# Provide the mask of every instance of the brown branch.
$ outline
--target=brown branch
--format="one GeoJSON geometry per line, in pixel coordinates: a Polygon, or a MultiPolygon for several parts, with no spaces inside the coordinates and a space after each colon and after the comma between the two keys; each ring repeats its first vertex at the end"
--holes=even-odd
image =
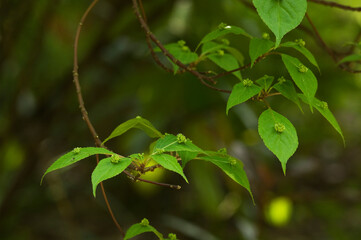
{"type": "Polygon", "coordinates": [[[197,77],[203,85],[204,85],[215,90],[223,92],[230,92],[227,90],[219,89],[208,84],[208,83],[205,82],[208,81],[214,84],[216,84],[215,79],[204,75],[199,72],[192,69],[191,67],[184,64],[172,55],[157,38],[151,31],[148,25],[142,16],[140,12],[141,11],[138,3],[137,0],[132,0],[135,14],[141,25],[141,26],[145,32],[147,37],[149,37],[151,41],[153,41],[160,49],[163,54],[167,57],[175,64],[186,71],[197,77]]]}
{"type": "MultiPolygon", "coordinates": [[[[148,34],[146,34],[146,41],[149,49],[151,53],[151,55],[156,63],[162,68],[166,71],[172,73],[173,71],[162,63],[154,51],[153,46],[152,48],[151,40],[148,34]]],[[[147,18],[144,9],[142,1],[139,1],[140,11],[141,9],[143,19],[147,24],[147,18]]]]}
{"type": "MultiPolygon", "coordinates": [[[[80,109],[83,119],[86,123],[93,138],[97,147],[101,147],[101,141],[97,133],[88,116],[87,110],[86,110],[84,102],[82,95],[81,88],[79,80],[78,65],[78,51],[79,39],[82,27],[90,11],[92,10],[99,0],[94,0],[89,6],[83,15],[81,19],[77,28],[74,44],[74,58],[73,77],[73,81],[75,85],[76,90],[80,109]]],[[[125,235],[124,231],[119,224],[116,219],[109,203],[102,181],[100,184],[103,196],[110,214],[112,218],[115,225],[120,232],[122,236],[126,236],[125,235]]],[[[97,154],[97,165],[99,162],[99,158],[97,154]]]]}
{"type": "Polygon", "coordinates": [[[74,45],[74,56],[73,77],[73,81],[75,85],[79,104],[79,106],[82,116],[83,119],[86,123],[90,132],[94,139],[96,147],[100,147],[101,146],[101,142],[97,133],[88,116],[87,110],[86,110],[81,90],[81,87],[79,82],[78,63],[78,48],[80,33],[84,22],[86,18],[89,13],[99,0],[93,0],[93,1],[87,9],[83,15],[81,19],[77,28],[74,45]]]}
{"type": "Polygon", "coordinates": [[[352,7],[347,5],[343,5],[335,2],[319,0],[309,0],[307,1],[312,2],[326,6],[338,8],[345,10],[354,11],[361,11],[361,7],[352,7]]]}
{"type": "Polygon", "coordinates": [[[318,40],[322,46],[333,59],[336,63],[338,61],[337,58],[332,49],[329,48],[321,36],[313,22],[308,14],[309,13],[306,13],[306,17],[312,28],[314,32],[315,36],[318,40]]]}
{"type": "MultiPolygon", "coordinates": [[[[314,32],[316,37],[320,43],[326,51],[332,58],[337,65],[339,59],[338,58],[334,51],[330,48],[328,46],[323,39],[317,29],[315,25],[308,14],[309,13],[306,13],[306,17],[310,24],[314,32]]],[[[351,69],[344,64],[341,64],[337,66],[344,71],[355,74],[360,73],[361,73],[361,70],[355,70],[351,69]]]]}
{"type": "Polygon", "coordinates": [[[181,188],[181,186],[177,185],[173,185],[169,184],[156,182],[140,178],[137,178],[128,172],[128,171],[124,170],[126,171],[122,171],[133,181],[139,181],[152,184],[155,185],[156,185],[164,187],[168,187],[172,189],[175,189],[180,190],[181,188]]]}

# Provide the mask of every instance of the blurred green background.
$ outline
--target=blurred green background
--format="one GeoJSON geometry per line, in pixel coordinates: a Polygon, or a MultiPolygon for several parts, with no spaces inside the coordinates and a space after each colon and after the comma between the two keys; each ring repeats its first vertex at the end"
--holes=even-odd
{"type": "MultiPolygon", "coordinates": [[[[191,162],[184,171],[191,182],[188,186],[178,175],[158,170],[149,177],[158,181],[182,185],[181,191],[140,183],[133,183],[123,175],[104,183],[117,220],[126,228],[145,217],[164,234],[175,232],[180,239],[215,240],[254,240],[263,239],[292,240],[314,239],[355,240],[361,237],[361,76],[340,71],[329,55],[317,44],[307,21],[286,36],[285,40],[303,39],[319,62],[321,74],[311,67],[319,79],[318,97],[327,102],[339,121],[346,137],[346,148],[331,126],[317,113],[311,114],[307,108],[303,115],[293,103],[281,97],[273,97],[270,101],[275,110],[289,118],[298,131],[300,146],[289,162],[287,177],[283,176],[280,163],[264,146],[257,133],[257,118],[264,108],[260,103],[251,102],[234,108],[227,118],[225,111],[227,96],[204,87],[191,74],[173,75],[165,72],[153,62],[146,45],[144,35],[133,13],[131,1],[101,0],[86,21],[80,40],[80,77],[87,110],[102,140],[120,123],[138,115],[148,119],[162,132],[183,133],[201,147],[212,150],[227,147],[230,154],[242,160],[249,178],[256,202],[254,206],[247,192],[216,168],[204,162],[191,162]]],[[[1,49],[0,61],[0,240],[83,239],[121,239],[107,211],[101,194],[94,200],[91,189],[90,174],[96,164],[95,159],[84,160],[75,166],[50,174],[43,185],[39,186],[40,178],[46,169],[56,158],[77,146],[93,146],[93,141],[81,117],[72,80],[72,48],[76,27],[90,0],[40,0],[36,1],[0,0],[1,49]]],[[[268,30],[253,10],[239,0],[145,0],[144,4],[151,28],[164,44],[184,39],[193,50],[204,35],[215,28],[222,22],[242,27],[252,34],[259,37],[268,30]]],[[[328,44],[338,52],[347,52],[350,48],[344,44],[353,41],[361,32],[361,13],[353,13],[309,3],[309,13],[328,44]]],[[[139,131],[135,130],[109,143],[109,147],[123,155],[145,151],[152,140],[139,131]]],[[[255,79],[264,75],[288,76],[278,57],[271,56],[242,75],[255,79]]],[[[243,53],[248,64],[248,40],[241,37],[229,36],[230,43],[243,53]]],[[[231,77],[219,78],[219,85],[229,89],[237,81],[231,77]]],[[[137,239],[156,239],[151,235],[145,235],[137,239]]],[[[295,52],[288,52],[297,56],[308,64],[306,60],[295,52]]]]}

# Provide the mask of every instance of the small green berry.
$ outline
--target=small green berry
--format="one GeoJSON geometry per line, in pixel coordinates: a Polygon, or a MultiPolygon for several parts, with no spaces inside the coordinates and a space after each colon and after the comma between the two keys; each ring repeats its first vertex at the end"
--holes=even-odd
{"type": "Polygon", "coordinates": [[[184,40],[180,40],[176,43],[178,43],[178,45],[182,47],[185,46],[186,42],[184,40]]]}
{"type": "Polygon", "coordinates": [[[168,233],[170,234],[168,236],[169,240],[177,240],[177,238],[176,234],[172,233],[168,233]]]}
{"type": "Polygon", "coordinates": [[[306,43],[305,42],[303,39],[297,39],[296,41],[295,39],[295,44],[296,42],[299,46],[304,47],[306,43]]]}
{"type": "Polygon", "coordinates": [[[81,148],[79,147],[77,147],[73,149],[72,152],[72,153],[76,154],[79,154],[81,150],[81,148]]]}
{"type": "Polygon", "coordinates": [[[242,82],[245,87],[249,87],[253,85],[253,81],[247,78],[248,79],[244,79],[242,82]]]}
{"type": "Polygon", "coordinates": [[[149,220],[145,218],[139,223],[143,226],[148,226],[149,224],[149,220]]]}
{"type": "Polygon", "coordinates": [[[308,69],[305,65],[301,64],[299,64],[298,69],[298,71],[302,73],[306,73],[308,70],[308,69]]]}
{"type": "Polygon", "coordinates": [[[217,52],[219,56],[224,56],[224,50],[218,50],[217,52]]]}
{"type": "Polygon", "coordinates": [[[328,103],[324,101],[323,100],[320,104],[320,107],[324,110],[328,109],[328,103]]]}
{"type": "Polygon", "coordinates": [[[182,134],[180,132],[177,136],[177,142],[180,143],[186,143],[187,142],[187,138],[182,134]]]}
{"type": "Polygon", "coordinates": [[[137,156],[138,154],[138,159],[142,161],[143,159],[144,161],[144,153],[138,153],[137,156]]]}
{"type": "Polygon", "coordinates": [[[227,26],[228,25],[224,23],[220,23],[218,27],[218,29],[222,30],[226,28],[227,26]]]}
{"type": "Polygon", "coordinates": [[[229,161],[229,163],[232,165],[230,166],[235,166],[237,164],[237,160],[233,158],[232,157],[229,161]]]}
{"type": "Polygon", "coordinates": [[[279,78],[278,77],[278,82],[281,84],[287,81],[286,80],[283,76],[279,78]]]}
{"type": "Polygon", "coordinates": [[[119,155],[112,155],[110,158],[110,162],[114,164],[116,164],[120,162],[121,158],[119,155]]]}
{"type": "Polygon", "coordinates": [[[187,52],[191,51],[190,50],[188,46],[182,46],[182,51],[187,52]]]}
{"type": "Polygon", "coordinates": [[[268,32],[267,34],[266,32],[262,34],[262,38],[268,40],[270,40],[270,36],[268,32]]]}
{"type": "Polygon", "coordinates": [[[281,133],[285,131],[284,130],[287,128],[281,123],[275,123],[274,128],[277,133],[281,133]]]}
{"type": "Polygon", "coordinates": [[[227,39],[221,39],[222,43],[226,45],[230,45],[230,41],[227,39]]]}

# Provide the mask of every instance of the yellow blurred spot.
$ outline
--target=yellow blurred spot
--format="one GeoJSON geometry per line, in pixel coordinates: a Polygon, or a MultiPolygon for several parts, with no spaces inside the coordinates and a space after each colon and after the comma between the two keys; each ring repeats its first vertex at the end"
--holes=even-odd
{"type": "MultiPolygon", "coordinates": [[[[143,195],[147,196],[152,195],[158,192],[162,187],[155,185],[138,181],[139,182],[134,183],[134,186],[137,192],[143,195]]],[[[158,182],[162,182],[164,179],[165,170],[163,168],[159,168],[157,169],[156,169],[152,172],[148,172],[143,175],[140,176],[140,178],[151,181],[158,182]]],[[[147,166],[150,166],[156,164],[153,160],[152,163],[147,166]]]]}
{"type": "Polygon", "coordinates": [[[2,152],[3,164],[3,169],[6,171],[10,171],[18,169],[23,162],[25,157],[25,154],[22,147],[17,140],[11,140],[4,144],[4,145],[1,152],[2,152]]]}
{"type": "Polygon", "coordinates": [[[293,208],[292,203],[290,199],[285,197],[277,197],[271,201],[269,205],[266,209],[266,217],[268,222],[273,225],[278,227],[285,226],[290,220],[292,214],[292,210],[293,208]]]}

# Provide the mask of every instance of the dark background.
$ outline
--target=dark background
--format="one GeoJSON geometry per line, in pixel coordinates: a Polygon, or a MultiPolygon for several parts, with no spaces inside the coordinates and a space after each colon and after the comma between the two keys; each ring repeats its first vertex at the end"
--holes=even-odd
{"type": "MultiPolygon", "coordinates": [[[[206,88],[191,74],[173,75],[164,71],[152,61],[143,34],[133,12],[130,1],[101,0],[86,21],[80,40],[80,79],[88,112],[101,138],[105,139],[117,125],[138,115],[148,119],[162,132],[183,133],[201,147],[212,150],[228,147],[230,154],[244,161],[256,202],[254,206],[247,192],[215,167],[203,162],[191,162],[184,171],[190,181],[189,186],[177,175],[159,170],[147,177],[154,180],[182,185],[181,191],[140,183],[133,183],[123,175],[103,183],[118,221],[126,228],[146,217],[161,233],[175,232],[180,239],[219,240],[293,239],[315,239],[356,240],[361,236],[361,147],[361,76],[341,71],[315,39],[309,24],[306,20],[297,29],[286,35],[285,40],[304,39],[307,46],[316,57],[321,69],[321,75],[311,66],[319,81],[318,97],[326,101],[340,123],[346,139],[346,148],[331,126],[317,113],[311,114],[306,106],[303,115],[293,103],[281,97],[273,97],[270,101],[275,110],[290,119],[298,131],[300,147],[288,163],[288,175],[283,177],[280,163],[264,146],[257,132],[257,118],[264,108],[260,103],[252,102],[233,108],[227,118],[225,111],[227,96],[206,88]],[[286,210],[291,216],[280,222],[274,219],[283,215],[286,210]],[[279,208],[272,207],[277,202],[279,208]]],[[[39,182],[47,167],[62,154],[78,146],[94,146],[93,141],[81,117],[72,80],[72,50],[76,27],[90,1],[46,0],[30,1],[0,0],[1,47],[0,65],[0,238],[5,240],[30,239],[121,239],[107,211],[100,191],[95,200],[92,195],[90,175],[96,164],[95,159],[84,160],[75,166],[49,174],[41,187],[39,182]]],[[[270,32],[252,9],[238,0],[144,0],[150,27],[164,44],[184,39],[193,50],[204,35],[215,28],[222,22],[242,27],[259,38],[263,32],[270,32]]],[[[361,29],[361,13],[349,12],[309,3],[308,12],[327,43],[338,52],[347,52],[350,47],[344,44],[355,40],[361,29]]],[[[139,131],[135,130],[109,142],[109,148],[123,155],[146,151],[151,140],[139,131]]],[[[242,75],[253,79],[267,74],[277,77],[288,76],[278,57],[273,55],[242,75]]],[[[243,53],[248,64],[248,40],[241,37],[229,36],[230,43],[243,53]]],[[[230,89],[237,81],[231,77],[219,78],[220,86],[230,89]]],[[[150,233],[138,239],[156,239],[150,233]]],[[[309,65],[307,61],[295,52],[290,52],[309,65]]]]}

